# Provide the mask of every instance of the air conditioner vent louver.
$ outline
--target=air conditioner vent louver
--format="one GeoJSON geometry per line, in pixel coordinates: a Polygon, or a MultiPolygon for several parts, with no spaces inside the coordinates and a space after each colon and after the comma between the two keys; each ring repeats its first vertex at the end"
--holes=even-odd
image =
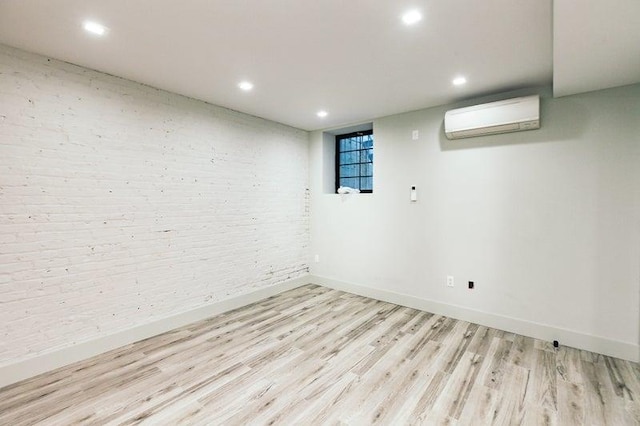
{"type": "Polygon", "coordinates": [[[445,133],[448,139],[455,139],[535,129],[540,128],[539,104],[539,95],[534,95],[462,108],[448,111],[445,115],[445,133]]]}

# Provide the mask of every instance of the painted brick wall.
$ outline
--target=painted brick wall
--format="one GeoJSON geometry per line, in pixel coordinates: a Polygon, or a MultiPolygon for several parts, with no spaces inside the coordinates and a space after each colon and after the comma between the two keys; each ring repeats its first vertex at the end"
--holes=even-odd
{"type": "Polygon", "coordinates": [[[308,136],[306,132],[11,48],[0,47],[0,365],[108,334],[308,273],[308,193],[308,136]]]}

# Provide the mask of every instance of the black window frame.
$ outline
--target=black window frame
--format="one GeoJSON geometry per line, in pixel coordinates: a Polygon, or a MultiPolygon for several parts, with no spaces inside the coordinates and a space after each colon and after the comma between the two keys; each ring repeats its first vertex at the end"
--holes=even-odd
{"type": "MultiPolygon", "coordinates": [[[[373,129],[367,130],[337,135],[335,137],[335,191],[337,192],[340,185],[340,166],[346,164],[340,164],[340,154],[344,152],[364,151],[371,149],[375,146],[375,142],[372,136],[372,142],[373,144],[371,148],[344,151],[340,151],[340,144],[341,140],[348,139],[357,136],[373,135],[373,129]]],[[[373,160],[370,162],[364,162],[360,161],[356,163],[351,163],[346,165],[355,164],[372,164],[372,171],[370,176],[358,175],[360,176],[353,176],[361,179],[364,177],[371,177],[373,182],[373,160]]],[[[365,189],[365,190],[358,188],[361,193],[373,193],[373,189],[365,189]]],[[[360,154],[357,158],[361,158],[360,154]]]]}

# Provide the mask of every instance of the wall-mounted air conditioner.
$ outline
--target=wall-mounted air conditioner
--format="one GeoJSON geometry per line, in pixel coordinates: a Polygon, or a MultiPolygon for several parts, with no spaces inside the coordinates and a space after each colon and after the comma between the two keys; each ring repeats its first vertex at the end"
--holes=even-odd
{"type": "Polygon", "coordinates": [[[494,102],[463,108],[451,110],[445,113],[445,133],[448,139],[455,139],[510,132],[536,129],[540,128],[540,100],[538,95],[533,95],[494,102]]]}

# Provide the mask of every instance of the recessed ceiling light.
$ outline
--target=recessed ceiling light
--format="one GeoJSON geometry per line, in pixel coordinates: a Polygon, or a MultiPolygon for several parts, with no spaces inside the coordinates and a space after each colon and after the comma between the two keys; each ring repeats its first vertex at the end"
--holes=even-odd
{"type": "Polygon", "coordinates": [[[319,111],[318,110],[317,115],[318,117],[323,118],[327,116],[328,114],[328,112],[323,110],[319,111]]]}
{"type": "Polygon", "coordinates": [[[422,14],[417,10],[413,10],[406,13],[402,16],[402,21],[407,25],[412,25],[418,22],[422,19],[422,14]]]}
{"type": "Polygon", "coordinates": [[[83,27],[86,31],[96,35],[102,36],[106,33],[107,29],[106,27],[96,22],[92,21],[86,21],[83,23],[83,27]]]}
{"type": "Polygon", "coordinates": [[[254,86],[251,82],[247,81],[243,81],[238,84],[238,86],[239,88],[244,91],[248,91],[252,90],[254,86]]]}
{"type": "Polygon", "coordinates": [[[457,86],[463,85],[467,82],[466,78],[461,76],[462,77],[457,77],[453,79],[452,83],[457,86]]]}

